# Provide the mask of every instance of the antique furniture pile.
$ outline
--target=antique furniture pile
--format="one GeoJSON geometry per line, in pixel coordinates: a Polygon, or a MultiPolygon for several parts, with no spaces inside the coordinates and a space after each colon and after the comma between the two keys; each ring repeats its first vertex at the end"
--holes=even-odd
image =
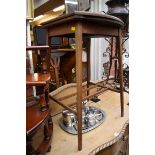
{"type": "MultiPolygon", "coordinates": [[[[35,75],[27,78],[27,85],[40,85],[44,86],[44,95],[41,95],[40,102],[41,110],[36,112],[43,114],[41,118],[31,129],[27,128],[27,137],[30,139],[27,145],[29,146],[31,140],[29,130],[34,132],[41,124],[45,124],[44,132],[45,136],[44,140],[49,142],[52,134],[48,133],[49,129],[47,127],[52,129],[52,121],[53,119],[53,133],[52,150],[47,154],[95,154],[100,153],[100,151],[111,146],[123,138],[128,125],[128,94],[124,93],[122,59],[122,29],[124,25],[123,21],[116,17],[99,13],[95,13],[76,11],[75,12],[67,15],[63,15],[42,24],[43,28],[47,29],[47,45],[51,45],[51,37],[62,37],[75,38],[75,51],[74,49],[76,60],[76,84],[71,84],[65,85],[48,94],[47,91],[49,78],[46,77],[48,74],[47,68],[49,68],[50,60],[47,60],[47,66],[42,61],[44,76],[37,74],[37,79],[35,75]],[[119,80],[119,89],[114,88],[112,84],[108,80],[95,82],[90,81],[90,75],[94,73],[90,73],[90,46],[91,42],[89,38],[106,37],[116,37],[116,50],[118,57],[118,64],[119,68],[118,72],[119,80]],[[82,73],[82,53],[84,47],[87,53],[87,81],[83,84],[82,73]],[[44,97],[49,96],[49,99],[44,97]],[[49,112],[51,113],[52,119],[51,118],[49,112]]],[[[50,52],[51,53],[53,49],[47,47],[47,58],[51,58],[50,52]]],[[[45,147],[43,153],[49,151],[49,147],[45,147]]],[[[115,153],[124,153],[120,148],[115,153]]],[[[27,124],[31,120],[28,115],[27,124]]],[[[125,143],[127,148],[126,142],[128,138],[126,138],[125,143]]],[[[32,153],[32,149],[30,149],[30,154],[32,153]]]]}

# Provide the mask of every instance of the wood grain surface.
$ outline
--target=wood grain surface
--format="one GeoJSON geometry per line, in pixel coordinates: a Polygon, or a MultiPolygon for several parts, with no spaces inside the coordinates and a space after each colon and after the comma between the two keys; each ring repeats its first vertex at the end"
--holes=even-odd
{"type": "Polygon", "coordinates": [[[120,94],[115,92],[109,91],[108,91],[98,97],[102,100],[94,104],[92,101],[89,101],[89,105],[94,106],[100,108],[106,112],[106,117],[105,122],[103,122],[100,126],[93,130],[87,133],[83,134],[83,149],[80,151],[77,150],[77,135],[73,135],[66,132],[62,130],[59,126],[58,122],[61,117],[61,113],[53,117],[53,124],[54,126],[52,148],[50,152],[46,154],[48,155],[60,155],[64,154],[69,155],[84,155],[93,154],[92,151],[97,152],[97,149],[104,149],[104,145],[105,143],[108,148],[108,143],[110,146],[110,143],[115,142],[119,140],[119,136],[121,136],[121,133],[124,127],[128,124],[129,108],[127,104],[128,102],[128,94],[124,92],[124,100],[125,98],[124,107],[124,117],[121,117],[120,110],[120,94]]]}

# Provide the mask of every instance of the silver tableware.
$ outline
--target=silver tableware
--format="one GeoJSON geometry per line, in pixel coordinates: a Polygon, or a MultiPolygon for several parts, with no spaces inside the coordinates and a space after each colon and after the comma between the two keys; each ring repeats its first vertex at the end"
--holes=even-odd
{"type": "Polygon", "coordinates": [[[75,122],[75,115],[67,110],[63,110],[62,115],[64,125],[68,126],[66,127],[72,126],[75,122]]]}
{"type": "MultiPolygon", "coordinates": [[[[85,106],[85,107],[82,112],[82,133],[85,133],[91,130],[92,130],[100,125],[104,122],[106,115],[106,113],[102,110],[96,107],[90,106],[85,106]]],[[[78,124],[77,120],[77,116],[67,110],[64,110],[62,114],[62,118],[60,118],[59,124],[62,129],[69,133],[73,134],[77,134],[78,129],[77,128],[78,124]]]]}

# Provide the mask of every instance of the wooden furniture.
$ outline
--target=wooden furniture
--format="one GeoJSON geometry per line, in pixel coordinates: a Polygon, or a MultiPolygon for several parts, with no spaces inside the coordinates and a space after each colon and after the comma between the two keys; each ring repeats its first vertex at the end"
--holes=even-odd
{"type": "MultiPolygon", "coordinates": [[[[104,122],[98,127],[91,131],[84,134],[83,135],[83,149],[80,151],[78,151],[76,146],[77,144],[77,136],[75,135],[70,134],[61,129],[59,125],[59,120],[62,116],[62,113],[56,115],[54,111],[57,111],[57,113],[62,111],[61,107],[57,105],[57,108],[56,106],[56,102],[54,102],[50,99],[49,98],[49,104],[53,106],[54,108],[51,113],[53,116],[53,121],[54,129],[53,127],[54,133],[52,148],[53,148],[47,155],[59,154],[76,155],[94,155],[98,153],[105,155],[120,155],[119,152],[125,152],[129,151],[123,146],[125,145],[126,147],[128,133],[126,133],[128,129],[129,110],[128,101],[128,93],[124,93],[124,117],[120,117],[120,113],[119,94],[116,92],[111,91],[107,90],[103,95],[103,93],[98,96],[100,100],[99,102],[95,103],[91,101],[87,102],[89,106],[95,106],[105,111],[106,115],[106,118],[104,122]],[[110,146],[110,153],[108,152],[109,148],[110,146]],[[107,152],[110,154],[105,154],[105,152],[107,152]],[[62,148],[64,149],[59,149],[62,148]]],[[[49,95],[57,99],[61,98],[61,100],[63,96],[68,94],[72,92],[76,93],[76,84],[69,84],[63,86],[52,92],[49,95]]],[[[73,97],[64,99],[64,102],[68,104],[72,103],[76,100],[76,96],[71,96],[73,97]]],[[[92,88],[90,94],[93,94],[96,90],[96,88],[92,88]]]]}
{"type": "Polygon", "coordinates": [[[40,107],[38,103],[37,105],[32,105],[34,106],[27,107],[26,112],[26,153],[27,155],[31,155],[35,154],[36,155],[40,155],[40,153],[45,153],[49,151],[50,151],[51,147],[51,143],[53,130],[53,123],[50,114],[50,109],[47,110],[43,112],[40,111],[40,107]],[[32,143],[32,138],[36,133],[43,125],[44,127],[44,138],[40,145],[39,145],[37,149],[34,149],[32,143]]]}
{"type": "Polygon", "coordinates": [[[46,50],[50,47],[46,46],[32,46],[26,48],[27,52],[29,50],[35,50],[35,52],[39,52],[43,57],[41,63],[41,73],[37,73],[29,74],[26,75],[26,85],[29,86],[43,86],[43,91],[41,95],[39,95],[39,101],[36,105],[28,106],[26,109],[26,153],[27,155],[31,155],[35,154],[36,155],[43,154],[48,151],[49,151],[51,147],[50,145],[52,137],[53,130],[53,126],[52,119],[50,113],[51,113],[51,109],[49,108],[48,99],[48,91],[50,79],[50,75],[47,71],[47,69],[46,60],[45,60],[47,52],[44,50],[46,50]],[[41,127],[42,126],[44,126],[44,138],[40,145],[39,144],[38,148],[34,149],[32,143],[32,138],[41,127]],[[38,50],[42,50],[43,51],[38,51],[38,50]]]}
{"type": "Polygon", "coordinates": [[[129,125],[125,124],[124,128],[122,129],[121,136],[120,136],[118,141],[117,141],[113,144],[105,148],[97,153],[96,155],[129,155],[129,125]]]}
{"type": "MultiPolygon", "coordinates": [[[[48,32],[47,39],[47,43],[49,46],[51,38],[52,37],[58,36],[65,37],[75,37],[76,45],[76,70],[77,92],[77,102],[76,100],[77,111],[75,111],[64,104],[64,103],[52,98],[51,99],[72,112],[73,112],[77,115],[78,121],[78,150],[82,150],[82,100],[90,99],[93,96],[109,89],[110,88],[106,88],[92,95],[89,95],[89,89],[90,77],[90,64],[90,38],[95,37],[112,36],[117,38],[117,45],[118,55],[119,69],[120,89],[120,91],[115,90],[120,93],[121,109],[121,115],[123,118],[124,114],[124,106],[123,85],[123,81],[122,60],[122,48],[121,43],[122,45],[121,34],[121,29],[123,26],[123,21],[118,18],[112,16],[100,14],[99,13],[81,12],[74,12],[74,13],[66,15],[61,16],[50,21],[46,22],[42,24],[44,28],[46,28],[48,32]],[[88,69],[87,74],[87,86],[88,88],[86,89],[88,96],[83,98],[82,93],[82,51],[83,39],[87,39],[87,65],[88,69]]],[[[104,88],[104,85],[100,87],[104,88]]]]}
{"type": "Polygon", "coordinates": [[[40,95],[40,99],[39,101],[41,110],[43,111],[47,109],[48,107],[48,91],[50,79],[50,75],[47,70],[48,70],[47,65],[47,54],[48,56],[47,50],[50,48],[47,46],[29,46],[31,47],[26,47],[27,52],[28,50],[32,50],[34,52],[39,53],[37,54],[41,56],[41,57],[40,61],[38,65],[39,67],[40,65],[39,69],[36,70],[41,73],[26,74],[26,85],[29,86],[42,86],[43,88],[42,94],[40,95]]]}

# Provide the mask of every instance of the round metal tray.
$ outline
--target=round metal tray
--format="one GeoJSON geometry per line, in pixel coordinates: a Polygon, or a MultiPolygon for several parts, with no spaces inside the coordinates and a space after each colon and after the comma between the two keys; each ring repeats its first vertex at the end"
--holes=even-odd
{"type": "MultiPolygon", "coordinates": [[[[102,110],[98,108],[92,106],[90,107],[92,111],[94,111],[92,110],[99,112],[97,113],[101,113],[102,117],[102,118],[98,120],[97,118],[96,120],[96,124],[93,126],[88,126],[82,129],[82,133],[85,133],[90,131],[94,129],[100,125],[104,122],[106,117],[106,113],[102,110]]],[[[71,124],[73,125],[67,127],[63,122],[63,118],[60,118],[59,123],[60,127],[65,131],[72,134],[77,134],[77,130],[75,126],[75,124],[71,124]]],[[[77,123],[76,124],[77,126],[77,123]]]]}

